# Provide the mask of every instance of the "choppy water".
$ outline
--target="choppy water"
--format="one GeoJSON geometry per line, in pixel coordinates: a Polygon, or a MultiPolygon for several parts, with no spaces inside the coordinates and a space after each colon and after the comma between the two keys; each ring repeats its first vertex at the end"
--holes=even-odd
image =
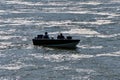
{"type": "Polygon", "coordinates": [[[0,3],[0,80],[120,80],[120,0],[1,0],[0,3]],[[48,31],[50,35],[55,36],[60,32],[62,32],[66,35],[71,35],[75,38],[81,39],[81,42],[77,45],[77,49],[73,50],[69,50],[57,49],[41,47],[34,46],[32,43],[32,38],[38,34],[46,32],[44,31],[48,31]]]}

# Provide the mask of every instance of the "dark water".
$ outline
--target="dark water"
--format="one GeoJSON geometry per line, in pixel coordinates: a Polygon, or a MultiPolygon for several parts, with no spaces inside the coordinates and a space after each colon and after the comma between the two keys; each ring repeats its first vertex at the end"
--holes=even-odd
{"type": "Polygon", "coordinates": [[[120,0],[1,0],[0,3],[0,80],[120,80],[120,0]],[[38,34],[45,33],[43,32],[48,31],[51,36],[56,36],[60,32],[64,33],[64,35],[71,35],[75,38],[81,39],[81,42],[77,45],[77,49],[73,50],[55,49],[51,48],[39,47],[33,45],[31,39],[38,34]]]}

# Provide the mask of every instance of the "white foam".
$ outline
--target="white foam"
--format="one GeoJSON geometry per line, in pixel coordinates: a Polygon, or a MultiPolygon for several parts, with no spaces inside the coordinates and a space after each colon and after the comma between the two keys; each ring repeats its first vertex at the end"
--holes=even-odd
{"type": "Polygon", "coordinates": [[[116,51],[118,52],[107,53],[106,55],[106,53],[100,54],[95,55],[97,56],[111,56],[115,57],[120,56],[120,51],[116,51]]]}
{"type": "Polygon", "coordinates": [[[97,5],[102,4],[102,3],[95,1],[89,1],[85,2],[81,2],[78,4],[89,5],[97,5]]]}
{"type": "Polygon", "coordinates": [[[87,35],[93,34],[91,35],[95,34],[99,34],[99,33],[93,30],[87,29],[72,29],[69,31],[63,31],[63,33],[76,34],[89,34],[87,35]]]}
{"type": "Polygon", "coordinates": [[[92,55],[88,55],[74,54],[64,54],[66,55],[61,54],[57,54],[47,55],[49,54],[44,55],[40,55],[32,54],[34,55],[30,55],[38,59],[43,59],[53,62],[61,62],[67,60],[77,60],[85,58],[90,58],[94,56],[92,55]]]}
{"type": "Polygon", "coordinates": [[[91,49],[102,49],[104,47],[102,46],[96,46],[84,45],[78,45],[80,46],[76,46],[84,49],[88,48],[91,49]]]}
{"type": "Polygon", "coordinates": [[[34,67],[36,65],[30,65],[32,64],[28,65],[20,62],[15,62],[17,63],[3,65],[0,65],[0,69],[13,70],[18,70],[22,68],[25,68],[30,66],[34,67]]]}

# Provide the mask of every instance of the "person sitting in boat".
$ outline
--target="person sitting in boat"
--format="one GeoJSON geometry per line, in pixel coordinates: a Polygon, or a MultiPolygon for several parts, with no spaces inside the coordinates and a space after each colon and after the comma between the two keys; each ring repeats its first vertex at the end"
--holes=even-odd
{"type": "Polygon", "coordinates": [[[57,39],[65,39],[65,38],[61,32],[57,37],[57,39]]]}
{"type": "Polygon", "coordinates": [[[49,36],[47,32],[44,33],[46,34],[42,37],[45,39],[49,39],[49,36]]]}

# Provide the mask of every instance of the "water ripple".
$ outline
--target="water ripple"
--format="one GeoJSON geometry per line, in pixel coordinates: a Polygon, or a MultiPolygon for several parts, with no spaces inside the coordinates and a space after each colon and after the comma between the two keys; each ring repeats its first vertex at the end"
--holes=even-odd
{"type": "Polygon", "coordinates": [[[118,0],[90,0],[1,0],[0,3],[0,80],[30,80],[28,79],[35,80],[49,80],[47,79],[56,80],[56,79],[63,80],[92,80],[109,80],[120,79],[119,74],[120,74],[119,70],[120,66],[119,62],[120,52],[120,28],[119,24],[120,16],[120,1],[118,0]],[[46,31],[48,31],[49,35],[56,37],[61,31],[65,36],[70,35],[77,39],[81,40],[79,44],[77,45],[77,49],[73,50],[68,50],[49,48],[39,46],[35,46],[32,44],[32,40],[36,35],[44,33],[46,31]]]}

